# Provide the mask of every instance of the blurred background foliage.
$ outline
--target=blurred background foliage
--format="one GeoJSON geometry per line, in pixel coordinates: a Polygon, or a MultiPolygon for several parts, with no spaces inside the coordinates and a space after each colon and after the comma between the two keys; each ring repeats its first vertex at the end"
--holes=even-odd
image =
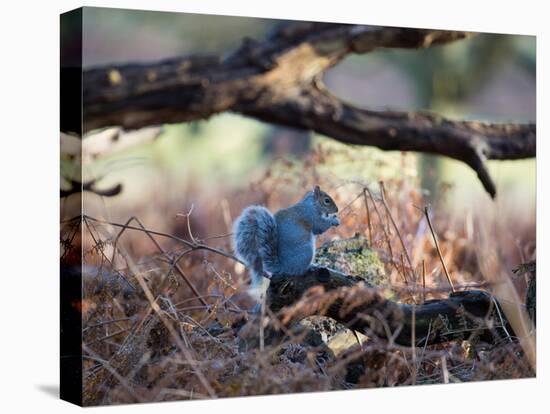
{"type": "MultiPolygon", "coordinates": [[[[451,118],[491,121],[535,122],[535,37],[498,34],[481,34],[475,37],[444,46],[420,50],[378,50],[363,56],[352,56],[328,72],[325,80],[331,90],[344,99],[372,109],[425,110],[434,111],[451,118]]],[[[105,182],[124,183],[124,193],[106,202],[123,216],[139,211],[139,206],[150,202],[144,191],[155,197],[173,197],[173,202],[193,187],[204,199],[245,188],[259,178],[274,159],[300,160],[311,149],[320,144],[325,148],[350,151],[348,147],[316,134],[282,128],[233,114],[222,114],[200,122],[165,126],[157,141],[98,159],[84,166],[84,176],[106,175],[105,182]]],[[[238,47],[244,36],[261,40],[278,21],[266,19],[93,8],[84,8],[84,67],[114,63],[148,61],[184,54],[229,53],[238,47]]],[[[488,198],[473,172],[458,162],[433,156],[409,154],[418,166],[417,172],[428,200],[434,201],[442,188],[454,188],[448,194],[448,207],[456,209],[473,208],[479,200],[486,202],[488,198]]],[[[518,206],[525,212],[534,212],[536,160],[490,162],[491,172],[498,186],[499,202],[518,206]]],[[[402,157],[399,153],[383,152],[367,146],[350,149],[358,157],[364,156],[365,162],[351,164],[347,161],[333,164],[330,173],[342,180],[375,181],[402,174],[402,157]]]]}

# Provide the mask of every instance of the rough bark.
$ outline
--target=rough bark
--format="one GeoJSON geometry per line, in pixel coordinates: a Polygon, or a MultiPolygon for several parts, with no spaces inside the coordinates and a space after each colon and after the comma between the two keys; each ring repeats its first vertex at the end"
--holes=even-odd
{"type": "Polygon", "coordinates": [[[317,268],[298,278],[287,277],[280,275],[273,276],[267,295],[267,303],[271,311],[280,315],[283,323],[287,325],[294,321],[313,315],[321,315],[328,316],[345,325],[350,329],[387,340],[392,340],[397,344],[410,347],[414,340],[415,346],[421,346],[447,342],[451,340],[478,338],[490,343],[496,343],[502,338],[513,333],[507,321],[496,310],[498,303],[487,291],[473,290],[452,293],[447,299],[428,301],[422,304],[413,305],[394,302],[385,298],[380,290],[369,287],[355,278],[326,268],[317,268]]]}
{"type": "Polygon", "coordinates": [[[111,197],[120,194],[123,188],[122,184],[118,184],[114,185],[109,188],[105,189],[100,189],[96,188],[97,180],[92,180],[82,183],[78,181],[74,180],[70,180],[66,189],[60,188],[60,198],[67,197],[74,194],[79,194],[85,191],[94,193],[100,196],[107,197],[111,197]]]}
{"type": "Polygon", "coordinates": [[[423,48],[450,42],[470,36],[468,32],[391,28],[354,25],[299,22],[283,24],[261,42],[245,39],[239,49],[227,56],[185,56],[147,64],[112,65],[85,71],[83,96],[84,112],[84,131],[115,125],[131,129],[163,123],[185,122],[202,119],[221,112],[232,111],[268,122],[315,131],[347,144],[375,146],[384,150],[418,151],[446,156],[462,161],[474,169],[486,190],[492,197],[497,192],[485,166],[486,159],[517,159],[535,156],[536,137],[535,124],[495,124],[449,120],[433,114],[367,110],[350,105],[327,91],[322,82],[322,75],[351,53],[367,53],[379,48],[423,48]]]}

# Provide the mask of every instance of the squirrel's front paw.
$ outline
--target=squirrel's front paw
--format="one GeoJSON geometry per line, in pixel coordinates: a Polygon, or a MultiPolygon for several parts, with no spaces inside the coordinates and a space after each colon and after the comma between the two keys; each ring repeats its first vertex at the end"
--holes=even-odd
{"type": "Polygon", "coordinates": [[[333,226],[337,226],[340,225],[340,221],[338,217],[335,215],[334,215],[330,217],[331,221],[331,225],[333,226]]]}

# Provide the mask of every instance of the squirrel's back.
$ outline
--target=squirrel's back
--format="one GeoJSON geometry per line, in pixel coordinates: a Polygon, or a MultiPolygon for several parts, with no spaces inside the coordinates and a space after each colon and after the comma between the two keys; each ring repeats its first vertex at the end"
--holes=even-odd
{"type": "Polygon", "coordinates": [[[280,263],[280,272],[289,275],[300,275],[306,272],[313,260],[315,252],[315,238],[312,231],[312,217],[307,205],[300,203],[290,207],[279,210],[275,215],[279,235],[278,240],[278,251],[280,263]]]}

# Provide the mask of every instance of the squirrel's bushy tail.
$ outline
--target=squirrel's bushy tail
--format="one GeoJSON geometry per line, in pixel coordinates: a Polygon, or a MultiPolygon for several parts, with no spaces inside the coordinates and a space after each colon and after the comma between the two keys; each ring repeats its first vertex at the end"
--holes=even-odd
{"type": "Polygon", "coordinates": [[[271,273],[276,272],[278,266],[277,243],[277,228],[275,219],[271,212],[266,208],[262,206],[248,206],[235,221],[233,230],[234,238],[234,245],[237,256],[243,260],[251,270],[252,289],[260,289],[263,284],[263,274],[264,270],[271,273]]]}

